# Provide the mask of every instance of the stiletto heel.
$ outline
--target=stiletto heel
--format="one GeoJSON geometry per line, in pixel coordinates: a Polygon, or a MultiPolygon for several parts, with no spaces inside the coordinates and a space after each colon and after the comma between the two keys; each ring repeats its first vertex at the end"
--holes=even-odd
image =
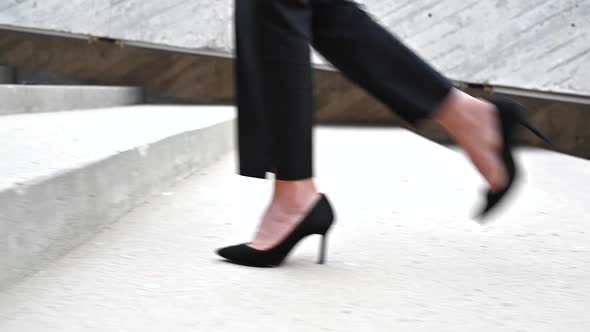
{"type": "Polygon", "coordinates": [[[323,234],[321,237],[320,244],[319,255],[318,260],[318,264],[324,264],[326,260],[327,239],[327,234],[323,234]]]}
{"type": "Polygon", "coordinates": [[[555,145],[553,144],[551,140],[550,140],[536,128],[525,118],[524,117],[520,123],[523,127],[524,127],[530,131],[544,142],[549,146],[555,149],[557,149],[555,145]]]}
{"type": "Polygon", "coordinates": [[[326,254],[326,235],[333,224],[334,218],[333,210],[330,203],[325,195],[321,193],[321,197],[305,217],[282,242],[270,249],[264,250],[258,250],[253,248],[246,243],[223,248],[217,250],[217,254],[231,262],[247,266],[262,267],[272,267],[279,266],[298,243],[302,239],[310,235],[322,235],[319,254],[319,263],[324,263],[326,254]]]}
{"type": "Polygon", "coordinates": [[[513,157],[512,150],[514,144],[513,139],[519,128],[522,127],[526,128],[549,145],[553,146],[550,140],[545,136],[528,121],[528,111],[521,105],[509,99],[504,99],[497,98],[488,100],[495,105],[498,111],[502,140],[503,141],[501,154],[502,160],[508,176],[508,181],[504,190],[497,192],[487,191],[486,196],[486,203],[482,210],[476,217],[482,221],[503,199],[512,187],[519,174],[519,167],[515,162],[513,157]]]}

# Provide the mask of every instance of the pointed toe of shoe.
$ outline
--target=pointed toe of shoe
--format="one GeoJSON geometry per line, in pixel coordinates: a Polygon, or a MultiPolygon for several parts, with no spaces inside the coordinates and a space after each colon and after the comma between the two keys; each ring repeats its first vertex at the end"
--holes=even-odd
{"type": "Polygon", "coordinates": [[[236,262],[237,261],[241,261],[247,258],[250,255],[248,255],[253,249],[246,244],[239,244],[237,245],[229,246],[217,249],[216,254],[223,258],[227,260],[236,262]]]}
{"type": "Polygon", "coordinates": [[[234,255],[232,255],[232,252],[234,252],[236,246],[227,246],[229,247],[218,248],[215,252],[217,255],[225,259],[231,260],[234,255]]]}
{"type": "Polygon", "coordinates": [[[265,267],[278,265],[271,258],[268,254],[263,251],[259,251],[253,248],[246,244],[241,244],[237,245],[221,248],[216,250],[215,253],[229,262],[241,265],[256,267],[265,267]]]}

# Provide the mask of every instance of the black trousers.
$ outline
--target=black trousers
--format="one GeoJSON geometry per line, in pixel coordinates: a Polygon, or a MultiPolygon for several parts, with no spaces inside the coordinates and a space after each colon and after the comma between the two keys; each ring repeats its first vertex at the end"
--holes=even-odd
{"type": "Polygon", "coordinates": [[[266,172],[275,173],[275,178],[281,180],[299,180],[313,177],[313,161],[312,128],[314,120],[312,69],[310,62],[310,44],[346,76],[400,115],[405,120],[412,123],[431,116],[451,90],[452,84],[417,56],[375,21],[355,3],[345,0],[235,0],[236,64],[236,81],[238,117],[238,141],[239,175],[266,179],[266,172]]]}

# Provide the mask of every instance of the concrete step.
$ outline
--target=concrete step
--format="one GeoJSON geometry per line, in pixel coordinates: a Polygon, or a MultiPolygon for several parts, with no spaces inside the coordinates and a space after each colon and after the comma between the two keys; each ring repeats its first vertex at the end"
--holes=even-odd
{"type": "Polygon", "coordinates": [[[154,193],[202,168],[232,148],[234,111],[232,107],[129,106],[116,108],[63,112],[14,115],[3,117],[0,123],[0,175],[0,288],[5,287],[49,262],[95,234],[98,230],[116,220],[154,193]]]}
{"type": "Polygon", "coordinates": [[[86,109],[99,108],[137,104],[143,102],[143,96],[142,89],[135,87],[109,86],[41,85],[0,85],[0,115],[24,113],[31,113],[86,109]]]}
{"type": "Polygon", "coordinates": [[[483,227],[471,221],[469,215],[480,199],[482,181],[464,157],[404,130],[319,127],[316,132],[316,173],[320,189],[328,194],[336,210],[336,224],[330,235],[327,265],[316,265],[317,237],[304,240],[280,269],[255,269],[224,263],[212,253],[217,247],[249,240],[272,193],[271,182],[236,176],[234,153],[156,196],[89,241],[40,272],[0,295],[0,331],[5,332],[38,331],[80,332],[91,331],[303,331],[589,331],[590,247],[588,240],[590,161],[535,149],[522,149],[519,155],[527,174],[510,204],[496,216],[495,223],[483,227]]]}
{"type": "Polygon", "coordinates": [[[13,68],[9,66],[6,66],[0,65],[0,84],[5,84],[14,83],[15,77],[15,73],[13,68]]]}

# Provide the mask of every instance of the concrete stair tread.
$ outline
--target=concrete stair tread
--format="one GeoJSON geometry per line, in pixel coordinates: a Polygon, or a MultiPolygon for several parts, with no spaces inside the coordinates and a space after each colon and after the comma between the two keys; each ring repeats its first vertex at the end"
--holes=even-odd
{"type": "Polygon", "coordinates": [[[235,114],[233,107],[223,106],[131,106],[92,110],[0,116],[0,175],[0,237],[0,289],[6,288],[26,275],[38,270],[75,246],[90,238],[105,226],[115,221],[156,192],[204,167],[229,151],[233,145],[233,125],[235,114]]]}
{"type": "Polygon", "coordinates": [[[207,106],[127,106],[91,110],[14,115],[2,117],[0,123],[0,141],[2,145],[0,152],[0,175],[0,191],[31,181],[39,181],[46,177],[91,163],[130,149],[141,148],[147,144],[184,132],[197,129],[230,119],[233,115],[233,109],[229,107],[207,106]]]}
{"type": "Polygon", "coordinates": [[[141,103],[143,96],[142,91],[139,87],[121,86],[66,85],[34,85],[12,84],[2,84],[0,87],[0,115],[6,115],[22,113],[53,112],[53,111],[74,110],[108,107],[121,106],[141,103]]]}
{"type": "Polygon", "coordinates": [[[316,171],[321,190],[327,192],[335,207],[338,221],[330,237],[327,265],[315,265],[317,239],[304,240],[284,266],[278,270],[254,269],[223,263],[213,255],[214,248],[243,241],[251,235],[272,190],[269,182],[236,176],[234,153],[150,200],[91,240],[40,272],[0,295],[0,327],[3,332],[30,331],[95,331],[114,330],[137,331],[249,331],[269,329],[291,331],[335,330],[340,331],[509,331],[528,329],[535,331],[586,331],[590,325],[586,308],[590,305],[589,254],[587,223],[590,213],[587,204],[590,161],[536,149],[522,149],[518,154],[528,172],[519,196],[486,228],[470,221],[466,214],[477,200],[481,181],[468,162],[456,153],[404,130],[319,127],[317,131],[316,171]]]}

